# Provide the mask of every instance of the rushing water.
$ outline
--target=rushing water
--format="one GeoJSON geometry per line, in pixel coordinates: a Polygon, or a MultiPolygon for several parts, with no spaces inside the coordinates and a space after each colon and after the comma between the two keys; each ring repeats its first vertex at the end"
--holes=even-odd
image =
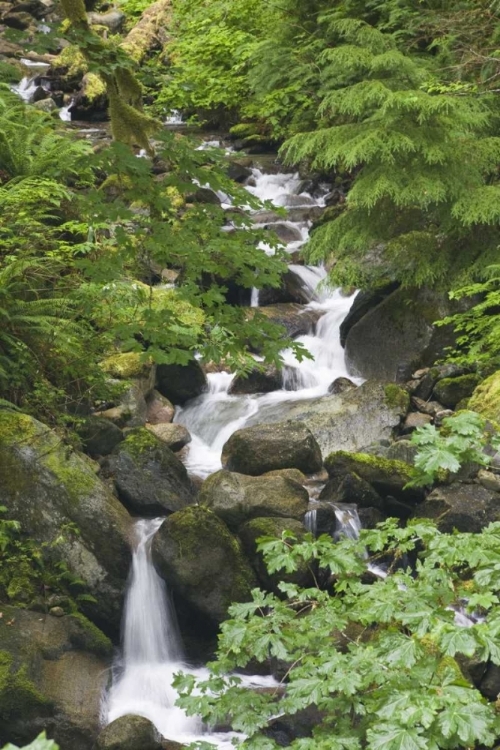
{"type": "MultiPolygon", "coordinates": [[[[143,716],[153,723],[161,735],[182,743],[186,743],[204,739],[216,744],[220,749],[232,748],[231,738],[237,735],[233,733],[204,733],[200,719],[189,717],[174,704],[178,696],[172,685],[174,675],[180,671],[188,672],[205,679],[209,673],[203,669],[193,669],[184,661],[182,647],[175,616],[164,581],[159,577],[154,568],[151,557],[152,541],[164,518],[138,520],[135,525],[135,544],[132,567],[126,599],[124,614],[123,650],[113,669],[112,686],[103,700],[102,715],[103,723],[107,724],[122,716],[130,714],[143,716]]],[[[272,678],[260,678],[245,677],[241,679],[247,687],[270,686],[277,684],[272,678]]]]}

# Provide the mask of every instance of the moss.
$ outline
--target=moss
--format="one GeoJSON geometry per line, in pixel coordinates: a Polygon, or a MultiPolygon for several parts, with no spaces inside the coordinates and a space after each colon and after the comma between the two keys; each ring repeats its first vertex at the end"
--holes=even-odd
{"type": "Polygon", "coordinates": [[[407,391],[400,387],[394,384],[387,384],[384,389],[385,397],[385,403],[390,408],[396,408],[400,410],[402,414],[406,414],[408,412],[410,405],[410,397],[407,391]]]}
{"type": "Polygon", "coordinates": [[[0,651],[0,718],[5,721],[13,717],[24,717],[32,711],[49,706],[50,702],[37,688],[28,675],[26,665],[22,665],[16,670],[12,655],[5,651],[0,651]]]}
{"type": "Polygon", "coordinates": [[[495,422],[500,422],[500,369],[477,386],[472,395],[468,404],[468,408],[495,422]]]}
{"type": "Polygon", "coordinates": [[[435,385],[434,392],[434,397],[445,406],[449,408],[455,408],[459,402],[470,397],[479,381],[479,377],[475,374],[466,374],[453,378],[443,378],[435,385]]]}
{"type": "Polygon", "coordinates": [[[143,355],[138,352],[129,352],[127,353],[118,353],[107,358],[101,363],[101,367],[105,372],[113,377],[120,379],[127,379],[139,377],[148,377],[151,366],[150,362],[144,361],[143,355]]]}
{"type": "Polygon", "coordinates": [[[354,468],[359,467],[362,471],[363,467],[389,474],[396,472],[407,475],[409,480],[411,475],[411,471],[409,467],[405,462],[397,460],[393,460],[369,454],[359,453],[350,453],[346,451],[338,451],[329,455],[325,461],[325,467],[332,466],[336,464],[343,464],[354,468]]]}
{"type": "Polygon", "coordinates": [[[85,77],[84,86],[84,93],[87,99],[92,102],[105,95],[106,93],[106,88],[104,83],[100,77],[93,73],[87,73],[85,77]]]}
{"type": "Polygon", "coordinates": [[[66,455],[62,446],[57,450],[53,450],[41,458],[42,462],[62,484],[72,502],[77,503],[83,498],[88,496],[94,492],[99,482],[92,468],[86,466],[83,460],[70,453],[66,455]]]}
{"type": "Polygon", "coordinates": [[[120,445],[120,449],[127,452],[134,457],[138,457],[149,451],[152,451],[157,449],[161,443],[156,436],[147,429],[139,427],[132,430],[128,433],[125,439],[120,445]]]}
{"type": "Polygon", "coordinates": [[[70,638],[71,642],[75,647],[101,656],[110,657],[113,653],[113,645],[110,639],[96,626],[83,615],[79,613],[75,613],[66,617],[71,624],[70,631],[70,638]]]}
{"type": "Polygon", "coordinates": [[[87,63],[83,54],[77,45],[71,45],[64,48],[54,60],[52,64],[55,68],[63,68],[67,69],[66,74],[69,77],[74,77],[86,72],[88,68],[87,63]]]}

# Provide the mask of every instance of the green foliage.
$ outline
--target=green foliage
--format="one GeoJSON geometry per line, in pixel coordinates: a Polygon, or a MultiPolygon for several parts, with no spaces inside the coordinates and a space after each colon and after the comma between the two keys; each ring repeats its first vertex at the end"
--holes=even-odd
{"type": "Polygon", "coordinates": [[[484,450],[488,445],[496,451],[500,449],[500,435],[494,431],[484,418],[472,411],[461,411],[444,419],[442,427],[439,431],[434,425],[426,425],[417,429],[412,435],[411,442],[419,448],[414,462],[415,468],[415,477],[409,484],[413,486],[423,486],[432,484],[436,479],[444,478],[450,473],[457,473],[465,462],[473,462],[483,466],[488,466],[492,459],[484,450]]]}
{"type": "Polygon", "coordinates": [[[47,739],[45,732],[42,732],[35,740],[28,745],[20,748],[9,743],[8,745],[4,746],[3,750],[59,750],[59,746],[52,740],[47,739]]]}
{"type": "Polygon", "coordinates": [[[232,606],[231,619],[222,625],[217,657],[208,680],[200,681],[184,674],[176,678],[182,696],[178,704],[213,725],[223,721],[249,737],[239,745],[254,750],[274,750],[272,723],[277,714],[283,724],[305,709],[314,708],[315,723],[306,735],[291,741],[289,746],[298,750],[335,749],[433,750],[494,744],[500,730],[500,721],[494,704],[488,703],[471,683],[467,671],[468,660],[500,662],[500,652],[497,645],[500,617],[498,596],[500,524],[491,524],[479,534],[441,534],[430,521],[414,520],[404,529],[391,519],[374,530],[363,531],[358,542],[345,538],[336,543],[328,536],[297,541],[288,533],[280,540],[262,539],[259,546],[271,569],[298,570],[305,563],[324,572],[325,585],[306,589],[282,582],[281,597],[255,590],[251,602],[232,606]],[[256,660],[265,664],[277,659],[286,666],[286,675],[278,689],[256,692],[242,688],[239,676],[229,673],[256,660]],[[366,578],[366,550],[372,563],[380,554],[391,561],[388,577],[371,580],[366,578]],[[455,611],[466,603],[467,612],[480,611],[484,619],[464,628],[455,621],[455,611]],[[403,563],[409,554],[413,559],[415,573],[403,563]]]}

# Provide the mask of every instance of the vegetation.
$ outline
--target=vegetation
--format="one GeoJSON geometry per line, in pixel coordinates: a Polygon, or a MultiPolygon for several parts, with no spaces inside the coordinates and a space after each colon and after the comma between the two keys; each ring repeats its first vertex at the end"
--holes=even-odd
{"type": "Polygon", "coordinates": [[[58,745],[52,740],[48,740],[46,737],[45,732],[43,732],[32,742],[27,746],[20,748],[9,743],[8,745],[4,746],[3,750],[58,750],[58,745]]]}

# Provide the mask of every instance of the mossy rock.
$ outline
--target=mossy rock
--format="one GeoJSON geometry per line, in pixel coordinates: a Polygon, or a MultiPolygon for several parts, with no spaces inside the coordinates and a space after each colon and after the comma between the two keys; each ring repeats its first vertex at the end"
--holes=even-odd
{"type": "Polygon", "coordinates": [[[103,729],[98,738],[96,743],[95,750],[162,750],[163,745],[157,732],[153,724],[147,719],[143,717],[129,714],[116,719],[103,729]]]}
{"type": "Polygon", "coordinates": [[[86,453],[93,458],[108,455],[124,438],[122,430],[111,421],[100,417],[92,416],[87,418],[80,424],[76,426],[76,431],[82,442],[83,447],[86,453]]]}
{"type": "Polygon", "coordinates": [[[169,364],[159,365],[157,369],[157,390],[174,404],[182,405],[187,401],[200,395],[207,390],[207,382],[205,374],[197,361],[194,360],[187,365],[169,364]]]}
{"type": "Polygon", "coordinates": [[[454,531],[478,533],[490,523],[500,521],[500,506],[498,502],[498,493],[490,491],[478,484],[464,484],[457,482],[434,489],[426,499],[414,512],[414,516],[420,518],[430,518],[435,520],[440,531],[444,533],[450,533],[454,531]]]}
{"type": "Polygon", "coordinates": [[[389,384],[385,386],[385,398],[387,406],[391,408],[397,408],[402,414],[406,414],[408,412],[410,405],[410,396],[408,392],[395,384],[389,384]]]}
{"type": "Polygon", "coordinates": [[[62,536],[62,540],[52,552],[54,558],[65,563],[71,573],[86,584],[86,591],[96,600],[82,602],[82,609],[92,620],[109,631],[118,631],[120,621],[124,590],[130,562],[130,552],[128,540],[130,517],[121,504],[96,474],[96,465],[87,457],[74,451],[63,443],[56,433],[28,415],[2,410],[0,416],[0,504],[7,508],[6,517],[20,522],[22,532],[40,544],[49,545],[62,536]]]}
{"type": "Polygon", "coordinates": [[[275,424],[263,424],[238,430],[229,439],[224,445],[222,453],[222,466],[230,471],[251,475],[260,475],[272,470],[292,468],[298,469],[305,474],[313,474],[322,468],[321,450],[313,435],[306,425],[300,422],[287,421],[275,424]]]}
{"type": "Polygon", "coordinates": [[[355,504],[364,508],[373,508],[384,509],[384,500],[369,482],[361,478],[358,474],[349,472],[331,479],[326,484],[319,496],[319,501],[327,501],[335,504],[340,503],[355,504]]]}
{"type": "Polygon", "coordinates": [[[213,510],[230,528],[236,528],[244,522],[256,517],[283,517],[301,520],[307,510],[309,498],[307,490],[300,484],[287,478],[279,476],[254,477],[222,470],[207,478],[200,489],[199,502],[213,510]]]}
{"type": "Polygon", "coordinates": [[[479,381],[479,376],[476,374],[465,374],[458,377],[450,378],[444,378],[438,381],[434,388],[434,398],[446,407],[453,409],[462,401],[469,398],[473,393],[479,381]]]}
{"type": "Polygon", "coordinates": [[[468,408],[473,411],[477,412],[489,420],[500,423],[500,370],[490,376],[476,387],[468,403],[468,408]]]}
{"type": "Polygon", "coordinates": [[[226,619],[228,607],[233,603],[249,600],[251,590],[256,584],[254,573],[244,555],[239,541],[217,515],[203,506],[192,506],[170,515],[156,534],[153,544],[153,558],[155,567],[171,588],[200,615],[204,617],[207,627],[213,627],[226,619]]]}
{"type": "Polygon", "coordinates": [[[102,369],[111,376],[119,379],[148,378],[152,367],[152,363],[145,360],[143,355],[138,352],[130,352],[126,353],[118,353],[111,356],[104,360],[101,364],[102,369]]]}
{"type": "Polygon", "coordinates": [[[407,488],[406,486],[413,476],[412,468],[406,462],[387,459],[363,453],[350,453],[343,451],[338,451],[329,455],[325,461],[325,466],[331,479],[342,479],[350,474],[354,474],[367,482],[382,496],[390,495],[401,501],[413,503],[420,502],[425,494],[421,488],[407,488]]]}
{"type": "Polygon", "coordinates": [[[103,468],[105,475],[113,478],[119,497],[128,508],[142,515],[153,515],[176,511],[194,502],[194,490],[185,467],[168,446],[148,429],[136,428],[128,433],[124,441],[119,444],[111,456],[107,458],[103,468]]]}
{"type": "Polygon", "coordinates": [[[304,563],[295,573],[288,574],[282,571],[273,574],[269,574],[261,552],[257,551],[258,538],[264,537],[281,538],[283,531],[290,531],[298,541],[302,540],[306,532],[304,525],[301,521],[291,518],[266,518],[258,517],[246,522],[239,527],[238,534],[246,554],[256,573],[262,586],[267,590],[279,592],[278,586],[281,581],[290,582],[303,587],[313,586],[313,577],[308,563],[304,563]]]}

